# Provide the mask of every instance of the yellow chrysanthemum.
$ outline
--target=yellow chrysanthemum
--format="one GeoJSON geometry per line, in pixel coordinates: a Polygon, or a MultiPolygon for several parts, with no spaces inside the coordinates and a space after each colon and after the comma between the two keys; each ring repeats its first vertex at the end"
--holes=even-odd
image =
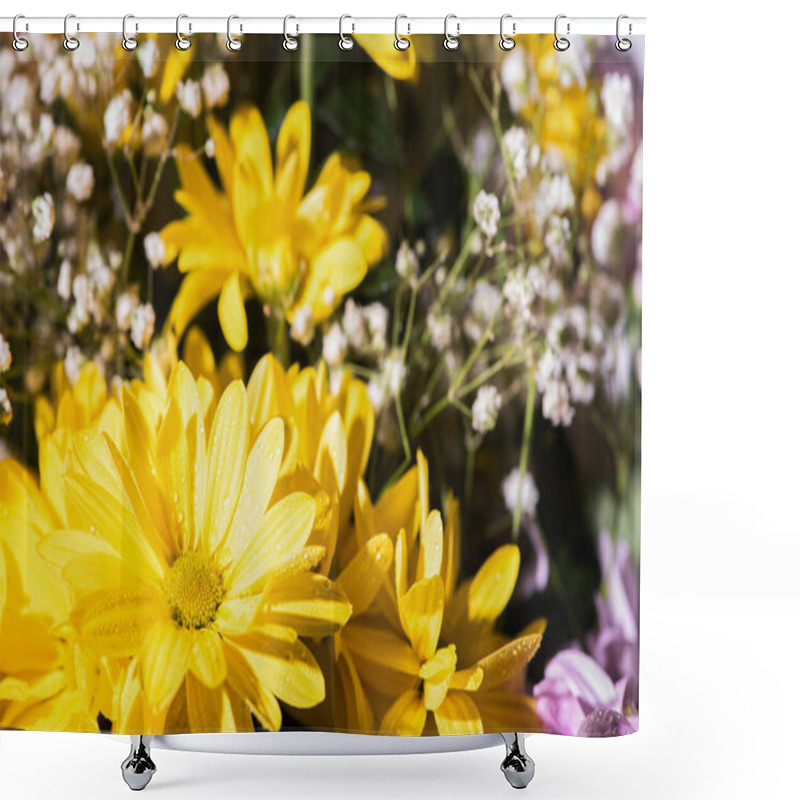
{"type": "Polygon", "coordinates": [[[517,38],[531,58],[526,67],[535,71],[539,91],[531,95],[531,100],[522,110],[522,116],[532,124],[537,142],[542,149],[553,148],[560,152],[574,182],[583,187],[593,176],[595,167],[605,151],[606,129],[598,98],[586,81],[574,80],[565,86],[559,69],[566,56],[554,50],[552,36],[530,35],[517,38]]]}
{"type": "Polygon", "coordinates": [[[34,479],[23,467],[10,458],[0,462],[0,636],[0,726],[49,731],[96,731],[98,706],[92,693],[98,682],[82,674],[80,654],[59,630],[66,621],[69,613],[69,599],[65,585],[37,553],[37,545],[56,523],[53,513],[39,491],[34,479]]]}
{"type": "Polygon", "coordinates": [[[187,272],[168,319],[179,337],[198,310],[218,295],[218,317],[228,344],[236,351],[243,349],[249,339],[243,300],[251,290],[272,314],[292,320],[301,308],[315,324],[328,318],[344,294],[355,288],[386,250],[386,232],[367,212],[377,205],[365,199],[371,182],[368,172],[348,169],[338,152],[329,157],[313,187],[305,194],[310,159],[311,123],[308,105],[299,101],[289,109],[278,137],[274,172],[269,140],[261,114],[251,105],[242,105],[232,116],[229,135],[213,117],[208,118],[222,187],[218,190],[189,148],[179,148],[176,158],[181,184],[175,198],[190,216],[168,224],[161,234],[170,256],[177,255],[180,270],[187,272]]]}
{"type": "MultiPolygon", "coordinates": [[[[393,580],[383,582],[372,601],[373,611],[351,621],[338,636],[352,698],[363,706],[355,715],[366,720],[374,713],[380,733],[418,735],[425,733],[466,734],[538,728],[533,699],[522,691],[526,665],[539,648],[545,624],[539,619],[513,640],[495,631],[495,624],[511,597],[517,578],[520,556],[516,545],[501,546],[488,558],[475,577],[456,588],[460,534],[457,503],[450,497],[446,524],[439,511],[429,509],[427,463],[420,453],[417,466],[389,490],[373,508],[363,483],[359,488],[355,530],[357,542],[372,542],[382,531],[394,540],[393,580]]],[[[362,600],[357,588],[350,601],[357,610],[362,600]]],[[[353,593],[354,583],[346,580],[347,591],[353,593]]]]}
{"type": "Polygon", "coordinates": [[[308,544],[318,522],[319,492],[281,490],[280,473],[286,457],[285,425],[280,418],[272,419],[251,439],[249,405],[244,385],[238,380],[230,383],[217,404],[208,436],[203,420],[203,396],[213,393],[206,380],[195,380],[182,362],[171,375],[165,409],[155,427],[130,389],[121,391],[126,455],[109,437],[90,430],[77,438],[65,478],[66,528],[46,537],[39,549],[59,569],[76,597],[70,623],[85,650],[125,665],[114,699],[114,728],[122,732],[178,730],[250,730],[250,711],[270,730],[281,724],[279,699],[293,706],[309,707],[324,699],[322,671],[298,636],[320,636],[337,631],[350,615],[350,603],[328,579],[311,571],[325,555],[323,547],[308,544]]]}

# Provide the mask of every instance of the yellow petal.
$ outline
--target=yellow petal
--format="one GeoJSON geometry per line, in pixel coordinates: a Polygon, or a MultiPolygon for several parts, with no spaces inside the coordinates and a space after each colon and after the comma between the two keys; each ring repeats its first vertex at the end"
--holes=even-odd
{"type": "Polygon", "coordinates": [[[218,314],[223,333],[228,344],[236,352],[243,350],[247,343],[248,339],[247,322],[241,289],[239,276],[237,272],[232,272],[223,285],[218,304],[218,314]]]}
{"type": "Polygon", "coordinates": [[[244,104],[237,109],[231,120],[230,127],[231,141],[235,155],[237,161],[248,160],[259,168],[253,175],[258,191],[265,197],[272,192],[272,161],[269,142],[266,129],[261,115],[255,107],[249,104],[244,104]]]}
{"type": "Polygon", "coordinates": [[[205,543],[210,552],[214,552],[227,533],[240,495],[245,468],[246,449],[248,439],[246,397],[244,386],[240,380],[228,385],[218,405],[209,438],[205,520],[204,530],[206,538],[205,543]]]}
{"type": "Polygon", "coordinates": [[[319,322],[329,317],[339,298],[359,285],[367,273],[367,264],[356,242],[349,238],[340,238],[326,247],[313,258],[310,267],[309,276],[300,296],[294,303],[294,310],[306,305],[310,306],[314,322],[319,322]],[[332,289],[335,297],[333,305],[325,301],[327,289],[332,289]]]}
{"type": "Polygon", "coordinates": [[[419,671],[419,677],[425,680],[440,680],[445,674],[454,672],[457,660],[455,645],[451,645],[438,649],[434,656],[423,664],[419,671]]]}
{"type": "Polygon", "coordinates": [[[153,622],[142,645],[141,656],[142,684],[146,698],[155,710],[162,709],[172,700],[187,672],[193,645],[193,633],[180,627],[172,620],[161,618],[153,622]]]}
{"type": "Polygon", "coordinates": [[[231,638],[259,680],[271,692],[282,701],[299,708],[309,708],[321,702],[325,694],[325,681],[318,664],[305,645],[298,639],[291,641],[275,626],[265,626],[265,630],[231,638]]]}
{"type": "Polygon", "coordinates": [[[427,714],[422,698],[417,690],[411,689],[400,695],[387,711],[381,721],[379,728],[381,733],[393,735],[418,736],[422,734],[427,714]]]}
{"type": "Polygon", "coordinates": [[[539,649],[542,639],[542,634],[534,634],[524,637],[519,637],[481,659],[477,664],[484,672],[482,689],[490,689],[508,680],[520,671],[524,669],[539,649]]]}
{"type": "Polygon", "coordinates": [[[250,533],[258,529],[263,521],[264,515],[272,497],[279,472],[283,452],[284,438],[284,424],[281,418],[275,417],[260,432],[248,456],[241,493],[231,526],[226,548],[230,560],[250,546],[250,533]]]}
{"type": "Polygon", "coordinates": [[[281,127],[277,144],[276,188],[279,195],[287,202],[295,206],[303,196],[308,170],[311,142],[311,120],[309,106],[303,101],[298,101],[289,109],[281,127]]]}
{"type": "Polygon", "coordinates": [[[368,265],[374,265],[384,256],[388,248],[388,238],[385,228],[371,216],[363,215],[359,220],[353,235],[362,254],[368,265]]]}
{"type": "Polygon", "coordinates": [[[216,120],[210,113],[207,118],[208,128],[214,143],[214,156],[226,194],[230,195],[232,188],[233,167],[235,156],[232,143],[227,134],[223,125],[216,120]]]}
{"type": "Polygon", "coordinates": [[[394,37],[387,34],[360,34],[356,37],[358,42],[379,67],[391,77],[397,80],[415,82],[418,74],[418,68],[414,44],[401,52],[394,47],[394,37]]]}
{"type": "Polygon", "coordinates": [[[223,643],[228,671],[228,682],[237,694],[247,705],[257,718],[262,727],[269,731],[275,731],[281,728],[281,709],[275,697],[262,683],[259,675],[253,668],[239,647],[232,644],[226,639],[223,643]]]}
{"type": "Polygon", "coordinates": [[[450,691],[434,713],[437,727],[440,735],[457,735],[482,734],[484,731],[480,713],[475,703],[468,694],[460,691],[450,691]]]}
{"type": "Polygon", "coordinates": [[[293,556],[299,552],[308,539],[314,520],[316,505],[314,500],[310,495],[300,492],[296,492],[284,498],[269,510],[256,530],[245,532],[246,546],[241,552],[232,554],[236,560],[231,570],[229,591],[232,597],[254,591],[262,584],[268,571],[282,560],[293,556]]]}
{"type": "Polygon", "coordinates": [[[176,336],[180,338],[187,326],[202,308],[219,295],[225,283],[231,274],[231,270],[225,269],[207,270],[189,273],[183,280],[173,303],[167,322],[167,327],[173,327],[176,336]]]}
{"type": "Polygon", "coordinates": [[[71,618],[81,642],[97,654],[110,658],[120,658],[136,655],[154,621],[167,620],[168,610],[159,592],[149,586],[123,586],[95,593],[78,602],[71,618]]]}
{"type": "Polygon", "coordinates": [[[470,584],[468,599],[469,619],[473,621],[494,622],[504,610],[510,599],[516,583],[520,561],[519,548],[515,545],[506,545],[499,548],[485,561],[470,584]]]}
{"type": "Polygon", "coordinates": [[[212,689],[218,687],[225,679],[227,671],[221,636],[215,630],[207,629],[193,631],[193,641],[191,654],[189,662],[189,669],[205,687],[212,689]]]}
{"type": "Polygon", "coordinates": [[[384,533],[370,538],[340,574],[337,582],[351,603],[353,616],[363,613],[368,609],[384,578],[392,562],[393,549],[391,539],[384,533]]]}
{"type": "Polygon", "coordinates": [[[278,415],[290,416],[293,411],[293,403],[287,382],[285,372],[279,362],[269,353],[260,359],[253,370],[247,385],[248,407],[252,434],[256,435],[267,422],[278,415]]]}
{"type": "Polygon", "coordinates": [[[334,709],[334,721],[336,726],[354,732],[373,733],[375,726],[374,715],[360,679],[355,664],[347,651],[343,650],[340,655],[337,664],[342,687],[342,697],[334,692],[332,698],[334,709]]]}
{"type": "Polygon", "coordinates": [[[221,732],[222,724],[223,696],[223,689],[219,686],[212,688],[207,687],[190,673],[187,673],[185,682],[186,690],[186,707],[190,733],[221,732]]]}
{"type": "Polygon", "coordinates": [[[346,595],[332,582],[325,576],[309,572],[279,578],[271,584],[264,603],[264,619],[269,624],[276,624],[294,629],[302,636],[320,637],[330,635],[341,629],[351,617],[352,607],[346,595]]]}
{"type": "Polygon", "coordinates": [[[419,684],[418,673],[421,664],[408,644],[392,631],[365,625],[355,622],[349,622],[342,631],[340,635],[343,644],[350,654],[364,683],[383,696],[395,697],[404,691],[419,684]]]}
{"type": "Polygon", "coordinates": [[[200,156],[185,145],[178,145],[176,149],[175,160],[182,189],[176,198],[186,209],[191,214],[195,214],[199,216],[207,216],[210,210],[215,208],[223,198],[207,173],[200,161],[200,156]]]}
{"type": "Polygon", "coordinates": [[[171,49],[164,67],[161,84],[159,91],[159,99],[162,104],[169,102],[173,95],[177,86],[194,57],[194,51],[190,48],[189,50],[183,51],[171,49]]]}
{"type": "Polygon", "coordinates": [[[443,586],[440,576],[436,576],[416,582],[399,601],[400,619],[414,651],[421,661],[425,661],[433,656],[437,648],[440,634],[443,612],[443,586]]]}
{"type": "Polygon", "coordinates": [[[532,695],[519,692],[511,692],[499,690],[482,691],[475,694],[473,698],[480,711],[484,732],[506,732],[510,731],[531,732],[539,732],[545,730],[535,710],[535,701],[532,695]]]}
{"type": "Polygon", "coordinates": [[[323,489],[331,495],[340,495],[344,488],[347,469],[347,436],[341,415],[337,412],[330,416],[326,424],[319,442],[314,470],[314,477],[323,489]]]}
{"type": "Polygon", "coordinates": [[[428,578],[441,573],[443,544],[443,527],[441,514],[437,509],[429,513],[421,528],[420,535],[420,549],[418,559],[416,579],[428,578]]]}
{"type": "Polygon", "coordinates": [[[479,667],[473,667],[456,671],[453,676],[450,684],[452,689],[460,689],[465,691],[474,692],[480,688],[483,680],[483,670],[479,667]]]}
{"type": "Polygon", "coordinates": [[[196,383],[185,365],[180,361],[172,373],[168,389],[168,404],[157,436],[155,465],[160,491],[165,500],[165,509],[168,519],[168,528],[177,551],[194,550],[202,539],[200,530],[204,527],[207,460],[203,417],[196,383]]]}

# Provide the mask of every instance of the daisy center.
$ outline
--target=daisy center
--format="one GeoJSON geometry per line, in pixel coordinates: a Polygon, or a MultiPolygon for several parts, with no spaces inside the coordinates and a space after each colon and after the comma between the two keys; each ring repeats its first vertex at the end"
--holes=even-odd
{"type": "Polygon", "coordinates": [[[183,627],[193,629],[206,627],[213,621],[224,594],[222,575],[205,556],[199,553],[187,553],[178,557],[169,568],[164,583],[164,592],[166,599],[172,610],[173,619],[183,627]]]}

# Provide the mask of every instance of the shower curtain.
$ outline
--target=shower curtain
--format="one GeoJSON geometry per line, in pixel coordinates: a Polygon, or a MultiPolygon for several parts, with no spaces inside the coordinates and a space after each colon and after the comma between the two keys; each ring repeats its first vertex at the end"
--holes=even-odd
{"type": "Polygon", "coordinates": [[[32,730],[167,733],[305,729],[400,735],[443,735],[517,731],[603,737],[638,729],[638,595],[641,371],[642,37],[621,53],[613,36],[573,36],[563,53],[548,35],[517,36],[514,50],[501,50],[496,36],[463,36],[458,50],[445,50],[441,37],[415,36],[402,52],[392,36],[357,36],[354,50],[339,50],[339,37],[301,35],[293,52],[274,36],[245,36],[241,50],[228,51],[224,37],[198,33],[184,52],[172,36],[139,34],[137,49],[125,52],[118,36],[81,34],[72,53],[54,35],[34,35],[26,52],[0,48],[0,607],[0,727],[32,730]]]}

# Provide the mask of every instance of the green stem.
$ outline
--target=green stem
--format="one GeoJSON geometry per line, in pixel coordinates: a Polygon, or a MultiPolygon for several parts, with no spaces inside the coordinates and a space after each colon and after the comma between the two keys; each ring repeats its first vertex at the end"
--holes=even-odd
{"type": "Polygon", "coordinates": [[[274,356],[284,368],[288,368],[289,364],[289,348],[288,333],[285,315],[281,312],[274,311],[267,319],[268,323],[269,346],[271,351],[274,356]]]}
{"type": "Polygon", "coordinates": [[[535,367],[531,366],[529,373],[522,445],[519,464],[519,474],[517,498],[513,516],[512,531],[512,541],[518,542],[522,508],[521,509],[523,478],[527,471],[532,434],[536,391],[536,372],[535,367]]]}

